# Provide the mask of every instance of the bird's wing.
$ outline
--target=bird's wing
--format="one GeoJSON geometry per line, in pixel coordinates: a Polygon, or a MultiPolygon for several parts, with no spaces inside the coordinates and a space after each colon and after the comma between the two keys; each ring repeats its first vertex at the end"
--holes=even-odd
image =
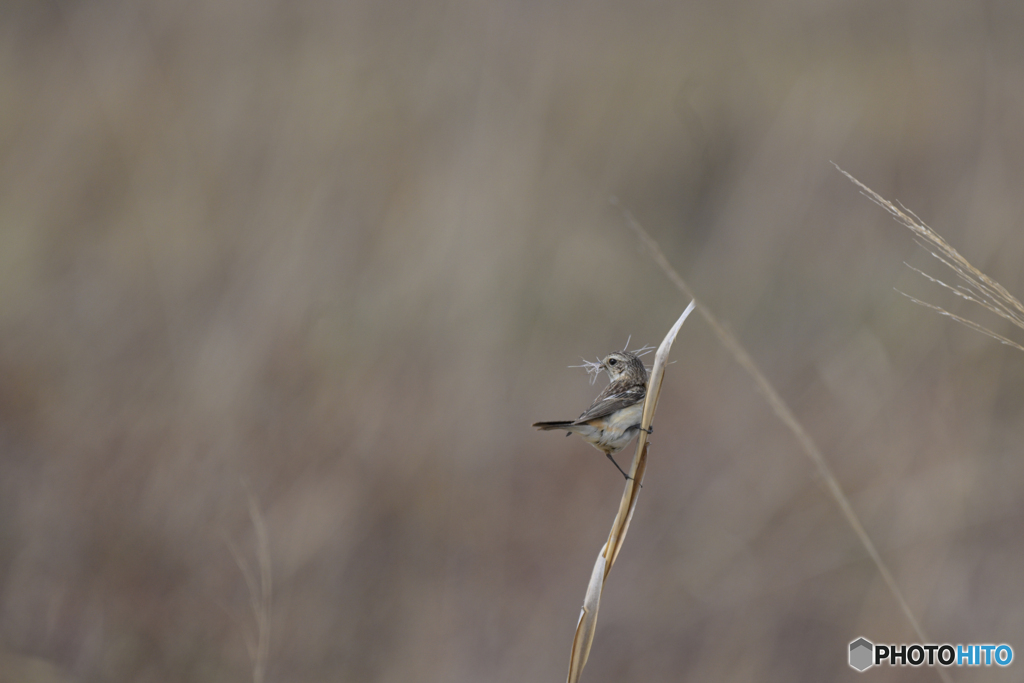
{"type": "Polygon", "coordinates": [[[574,424],[581,424],[599,418],[607,416],[619,410],[633,405],[644,400],[646,392],[646,386],[642,384],[633,384],[626,386],[613,383],[608,386],[595,400],[588,410],[581,415],[574,424]]]}

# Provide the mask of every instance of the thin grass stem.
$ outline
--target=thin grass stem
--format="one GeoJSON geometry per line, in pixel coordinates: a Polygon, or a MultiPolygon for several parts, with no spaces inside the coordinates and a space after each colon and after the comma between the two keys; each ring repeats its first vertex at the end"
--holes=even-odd
{"type": "MultiPolygon", "coordinates": [[[[657,243],[633,216],[631,212],[613,199],[612,204],[620,209],[627,223],[636,234],[654,261],[676,287],[696,304],[696,309],[737,363],[751,376],[757,388],[780,420],[791,432],[813,465],[848,524],[875,565],[884,582],[922,644],[931,642],[910,607],[895,578],[867,533],[818,446],[742,345],[720,322],[708,307],[704,305],[667,259],[657,243]]],[[[944,669],[936,667],[935,671],[944,683],[952,683],[952,679],[944,669]]]]}

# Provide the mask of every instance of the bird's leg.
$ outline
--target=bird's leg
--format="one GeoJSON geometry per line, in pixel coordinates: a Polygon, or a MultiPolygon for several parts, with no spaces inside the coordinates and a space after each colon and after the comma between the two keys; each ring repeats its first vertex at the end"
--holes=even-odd
{"type": "Polygon", "coordinates": [[[610,453],[606,452],[606,455],[608,458],[623,475],[627,481],[631,479],[622,469],[618,464],[610,453]]]}
{"type": "Polygon", "coordinates": [[[639,431],[645,432],[650,436],[653,432],[653,425],[649,426],[647,429],[643,429],[639,423],[638,423],[629,428],[630,430],[635,429],[639,431]]]}

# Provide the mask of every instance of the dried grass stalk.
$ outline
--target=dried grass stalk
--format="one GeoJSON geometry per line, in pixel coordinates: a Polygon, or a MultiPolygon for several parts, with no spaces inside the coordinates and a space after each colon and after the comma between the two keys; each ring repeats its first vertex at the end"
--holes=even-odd
{"type": "Polygon", "coordinates": [[[647,389],[637,447],[623,495],[607,541],[602,548],[596,560],[588,586],[573,642],[567,681],[573,683],[579,680],[589,655],[595,631],[600,600],[606,578],[617,557],[631,520],[645,472],[648,452],[648,429],[651,425],[661,389],[668,356],[673,342],[683,323],[696,306],[692,301],[672,327],[657,350],[647,389]]]}
{"type": "Polygon", "coordinates": [[[269,652],[270,632],[272,617],[272,582],[269,540],[263,517],[260,511],[258,502],[244,478],[242,484],[247,495],[248,509],[256,538],[256,546],[258,577],[237,547],[230,538],[226,538],[227,545],[245,581],[256,626],[255,638],[246,629],[245,638],[247,647],[253,667],[253,683],[264,683],[269,652]]]}
{"type": "MultiPolygon", "coordinates": [[[[629,226],[633,229],[655,262],[682,293],[693,300],[691,307],[695,305],[699,314],[703,317],[722,344],[753,380],[758,389],[781,422],[790,430],[813,465],[850,527],[873,562],[891,594],[922,643],[932,642],[915,616],[891,572],[864,528],[822,453],[810,435],[745,349],[717,318],[710,309],[698,300],[689,286],[672,266],[656,242],[626,208],[622,207],[613,197],[611,204],[620,209],[629,226]]],[[[949,674],[944,668],[936,668],[936,674],[945,683],[953,683],[949,674]]]]}
{"type": "MultiPolygon", "coordinates": [[[[862,194],[891,214],[897,221],[912,231],[918,244],[955,273],[962,282],[954,287],[915,268],[910,268],[930,281],[1008,321],[1019,328],[1024,329],[1024,306],[1004,287],[973,266],[959,253],[912,212],[887,200],[834,163],[835,168],[861,189],[862,194]]],[[[977,323],[954,314],[938,306],[921,301],[904,293],[899,292],[915,303],[926,307],[1019,350],[1024,351],[1023,346],[977,323]]]]}

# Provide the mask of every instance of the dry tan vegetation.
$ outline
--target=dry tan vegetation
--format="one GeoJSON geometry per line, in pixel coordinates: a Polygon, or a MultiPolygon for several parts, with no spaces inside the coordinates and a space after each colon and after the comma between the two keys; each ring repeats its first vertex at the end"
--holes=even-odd
{"type": "MultiPolygon", "coordinates": [[[[1024,148],[1024,21],[1015,3],[893,2],[469,3],[193,0],[185,3],[10,0],[0,14],[0,680],[249,682],[260,669],[266,681],[561,681],[582,587],[621,491],[621,477],[587,444],[537,435],[529,424],[586,405],[597,390],[574,364],[632,343],[656,343],[687,301],[660,273],[607,197],[628,208],[743,346],[820,448],[929,636],[939,641],[1024,643],[1021,423],[1024,356],[914,305],[893,288],[964,317],[964,302],[923,280],[902,262],[929,272],[931,258],[832,168],[829,159],[915,211],[1009,293],[1022,293],[1024,195],[1018,191],[1024,148]],[[269,555],[273,612],[262,602],[261,552],[269,555]],[[239,477],[249,480],[265,530],[263,540],[239,477]],[[251,568],[253,593],[224,537],[251,568]]],[[[910,643],[914,630],[798,446],[708,327],[693,317],[676,340],[629,541],[606,588],[584,681],[855,681],[843,657],[853,637],[910,643]]],[[[934,671],[877,671],[873,681],[935,681],[934,671]]],[[[958,681],[1006,681],[1013,671],[955,671],[958,681]]],[[[1000,318],[979,321],[1011,339],[1000,318]]]]}
{"type": "Polygon", "coordinates": [[[693,310],[697,302],[691,301],[661,342],[655,354],[643,406],[640,432],[636,440],[635,453],[619,506],[606,542],[600,551],[591,574],[572,645],[567,681],[574,683],[580,679],[592,646],[596,628],[599,606],[605,583],[624,542],[638,499],[646,469],[648,450],[648,440],[657,406],[672,345],[682,325],[693,310]]]}

